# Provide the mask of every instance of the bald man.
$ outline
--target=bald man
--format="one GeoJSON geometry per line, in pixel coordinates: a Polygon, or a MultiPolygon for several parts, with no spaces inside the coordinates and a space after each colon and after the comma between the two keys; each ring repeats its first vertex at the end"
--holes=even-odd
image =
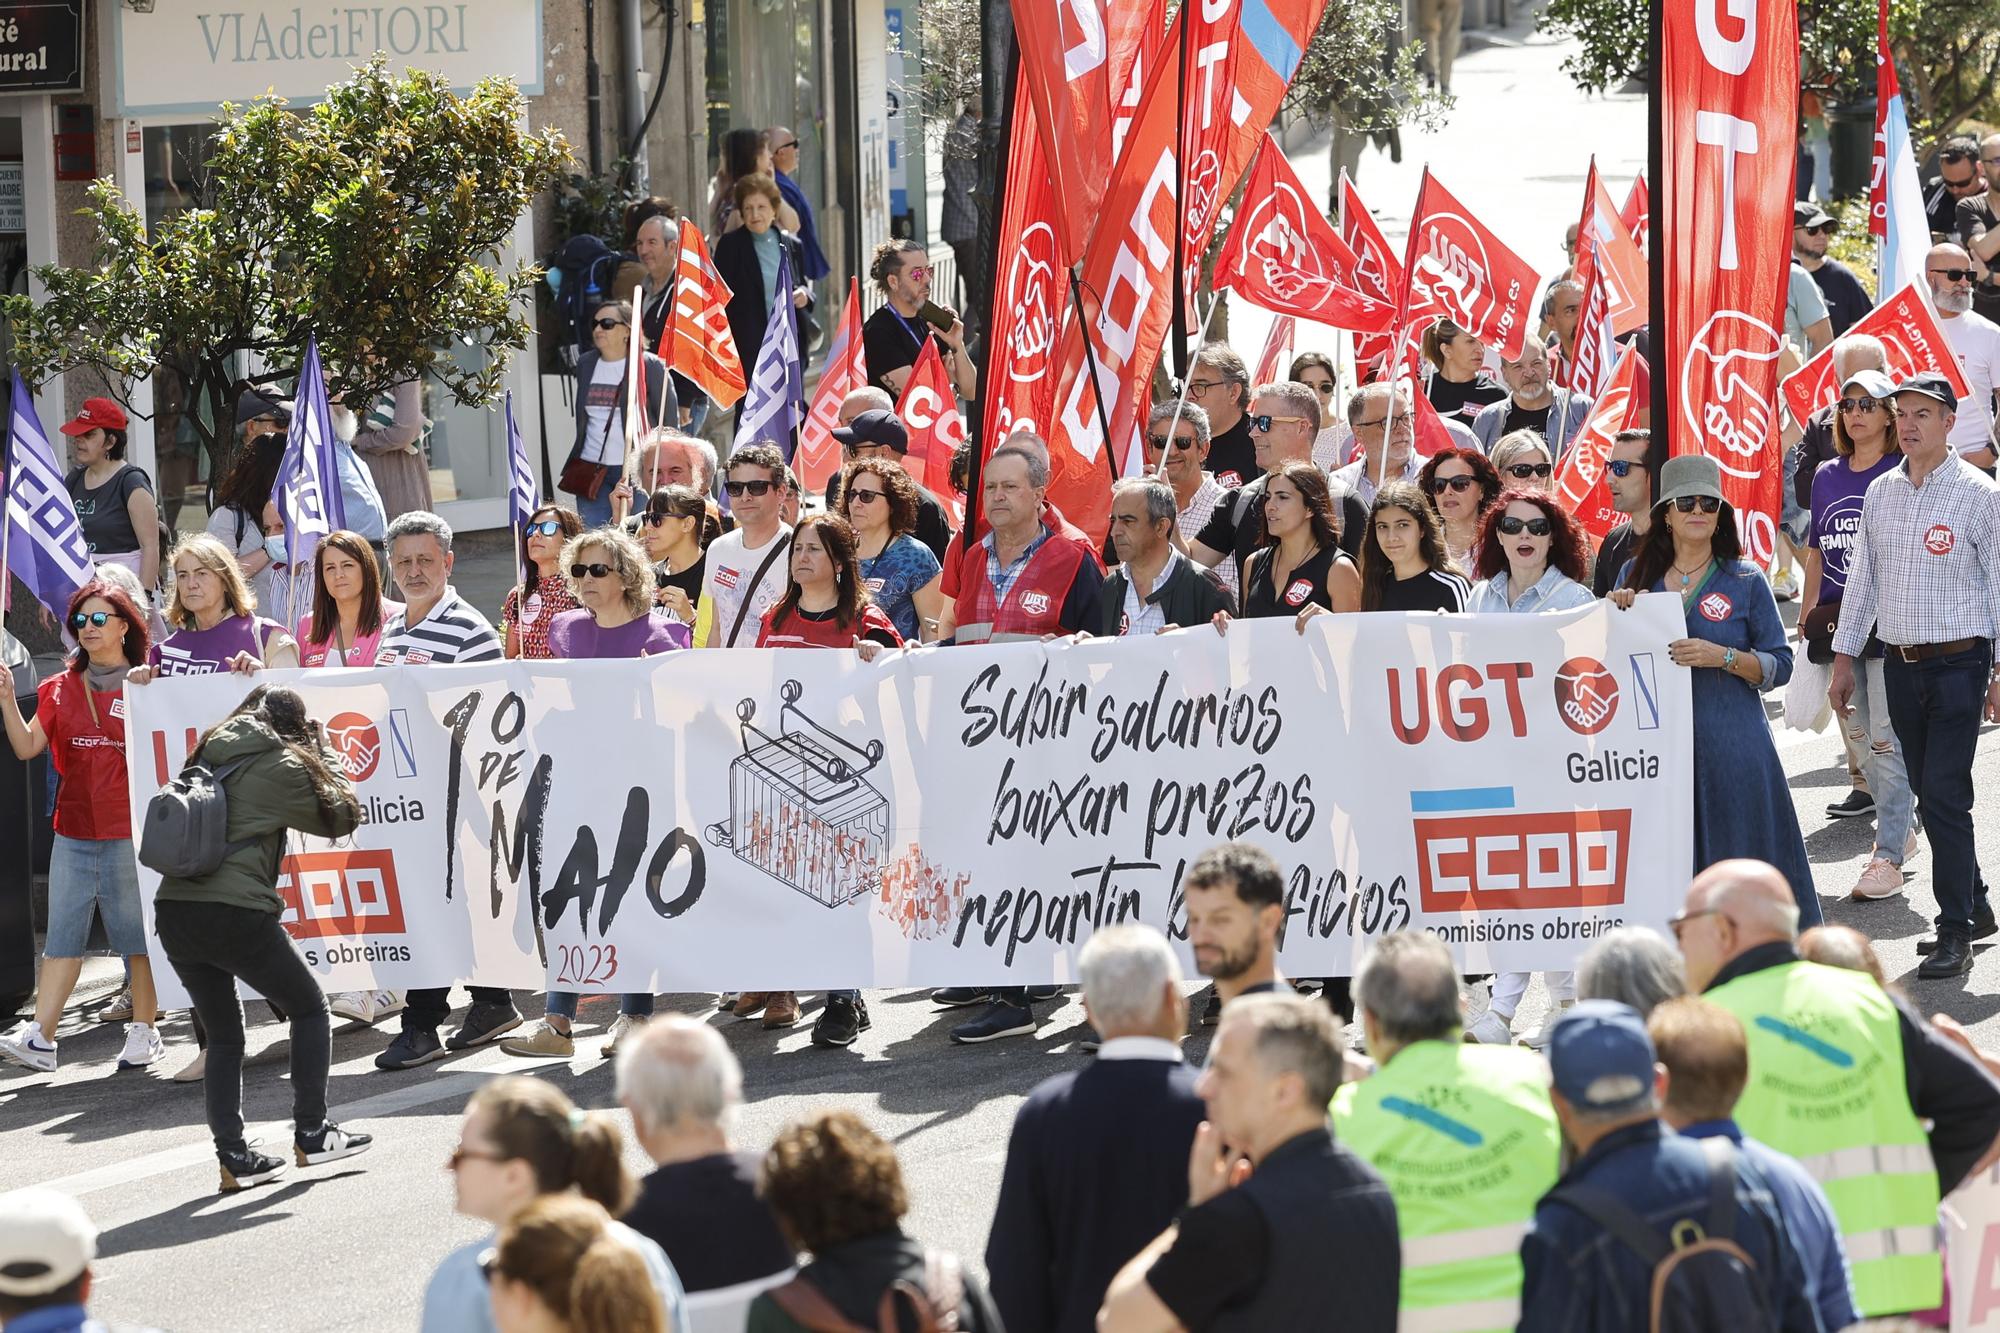
{"type": "Polygon", "coordinates": [[[775,126],[766,131],[771,150],[775,178],[785,202],[778,219],[780,226],[796,235],[802,247],[804,278],[807,282],[817,282],[829,273],[830,265],[818,239],[814,209],[798,179],[801,157],[799,137],[787,127],[775,126]]]}
{"type": "Polygon", "coordinates": [[[2000,381],[2000,326],[1972,310],[1975,267],[1967,250],[1957,244],[1945,243],[1933,247],[1927,255],[1926,272],[1936,314],[1970,391],[1958,404],[1956,418],[1946,442],[1969,462],[1991,473],[1995,464],[1993,394],[2000,381]]]}
{"type": "MultiPolygon", "coordinates": [[[[1945,239],[1955,239],[1967,249],[1981,271],[1973,292],[1975,311],[1990,320],[2000,321],[2000,226],[1995,223],[2000,214],[2000,134],[1989,135],[1975,146],[1976,164],[1948,165],[1940,153],[1940,175],[1962,172],[1965,165],[1973,165],[1973,180],[1984,186],[1959,195],[1952,203],[1952,223],[1941,230],[1945,239]]],[[[1969,144],[1970,140],[1957,140],[1959,147],[1969,144]]],[[[1947,143],[1946,152],[1954,145],[1947,143]]]]}
{"type": "Polygon", "coordinates": [[[1697,875],[1672,926],[1684,952],[1689,987],[1737,1015],[1748,1035],[1750,1076],[1735,1115],[1744,1132],[1797,1156],[1832,1199],[1851,1267],[1856,1308],[1868,1319],[1929,1309],[1942,1299],[1942,1268],[1936,1245],[1935,1216],[1939,1199],[2000,1158],[2000,1088],[1967,1047],[1922,1021],[1908,1004],[1866,975],[1801,960],[1795,948],[1798,909],[1783,874],[1765,862],[1730,859],[1697,875]]]}

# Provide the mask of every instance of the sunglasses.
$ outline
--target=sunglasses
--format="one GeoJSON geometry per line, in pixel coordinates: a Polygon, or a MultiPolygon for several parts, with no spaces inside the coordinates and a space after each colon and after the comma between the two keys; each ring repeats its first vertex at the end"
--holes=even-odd
{"type": "Polygon", "coordinates": [[[723,488],[727,494],[733,497],[739,497],[747,493],[752,496],[761,497],[771,491],[777,483],[767,480],[754,480],[746,481],[728,480],[723,483],[723,488]]]}
{"type": "Polygon", "coordinates": [[[783,143],[777,145],[773,148],[773,152],[781,152],[800,147],[800,143],[796,138],[783,143]]]}
{"type": "Polygon", "coordinates": [[[616,572],[613,566],[602,563],[576,563],[568,567],[571,579],[580,580],[587,576],[598,578],[609,578],[616,572]]]}
{"type": "Polygon", "coordinates": [[[454,1148],[447,1159],[446,1169],[456,1172],[467,1160],[480,1160],[496,1162],[508,1160],[503,1154],[469,1148],[461,1145],[454,1148]]]}
{"type": "Polygon", "coordinates": [[[911,281],[924,281],[934,272],[930,266],[910,266],[900,270],[911,281]]]}
{"type": "Polygon", "coordinates": [[[1632,460],[1609,460],[1606,465],[1607,469],[1612,476],[1622,479],[1628,476],[1635,469],[1648,470],[1648,466],[1645,462],[1632,460]]]}
{"type": "Polygon", "coordinates": [[[1544,462],[1535,464],[1525,463],[1511,465],[1504,470],[1514,478],[1524,480],[1532,477],[1547,478],[1552,475],[1553,467],[1552,463],[1544,462]]]}
{"type": "Polygon", "coordinates": [[[1470,489],[1478,484],[1478,478],[1472,474],[1462,474],[1449,477],[1434,478],[1432,485],[1433,495],[1447,491],[1462,492],[1470,489]]]}
{"type": "Polygon", "coordinates": [[[1716,514],[1719,510],[1722,501],[1716,496],[1701,495],[1675,497],[1674,504],[1678,512],[1685,514],[1694,512],[1698,505],[1703,514],[1716,514]]]}
{"type": "Polygon", "coordinates": [[[598,318],[593,321],[596,328],[604,330],[608,330],[626,326],[626,322],[621,320],[609,318],[598,318]]]}
{"type": "Polygon", "coordinates": [[[1313,383],[1309,385],[1321,398],[1331,396],[1336,390],[1336,385],[1332,383],[1313,383]]]}
{"type": "Polygon", "coordinates": [[[1804,226],[1800,229],[1811,235],[1832,235],[1837,229],[1837,224],[1833,223],[1804,226]]]}
{"type": "Polygon", "coordinates": [[[558,534],[561,530],[561,523],[554,519],[529,522],[524,529],[525,535],[530,537],[537,536],[550,536],[558,534]]]}
{"type": "Polygon", "coordinates": [[[1942,277],[1949,282],[1954,283],[1971,281],[1976,275],[1975,270],[1968,268],[1935,268],[1928,271],[1934,276],[1942,277]]]}
{"type": "Polygon", "coordinates": [[[1191,450],[1197,444],[1193,437],[1183,437],[1175,436],[1171,438],[1160,434],[1148,434],[1145,442],[1150,451],[1164,453],[1170,445],[1177,451],[1191,450]]]}
{"type": "Polygon", "coordinates": [[[71,623],[74,628],[80,629],[88,625],[99,628],[104,627],[111,619],[124,619],[115,613],[100,611],[96,612],[77,612],[71,618],[71,623]]]}
{"type": "Polygon", "coordinates": [[[1984,183],[1976,173],[1962,181],[1953,181],[1940,177],[1941,181],[1948,190],[1954,193],[1968,192],[1984,188],[1984,183]]]}
{"type": "Polygon", "coordinates": [[[1269,433],[1276,422],[1311,422],[1311,418],[1295,415],[1280,415],[1265,414],[1246,417],[1250,431],[1257,433],[1269,433]]]}
{"type": "Polygon", "coordinates": [[[659,527],[671,519],[683,519],[696,517],[696,513],[671,510],[656,512],[650,512],[644,516],[644,520],[647,525],[653,527],[659,527]]]}
{"type": "Polygon", "coordinates": [[[872,489],[850,488],[847,494],[850,503],[871,503],[883,497],[885,492],[879,489],[872,489]]]}
{"type": "Polygon", "coordinates": [[[1878,407],[1887,407],[1886,403],[1881,400],[1868,396],[1853,398],[1842,398],[1837,405],[1842,412],[1864,412],[1873,410],[1878,407]]]}
{"type": "Polygon", "coordinates": [[[1552,531],[1552,523],[1545,517],[1528,520],[1513,516],[1501,516],[1495,524],[1501,534],[1509,536],[1519,535],[1524,529],[1531,535],[1537,537],[1548,537],[1552,531]]]}

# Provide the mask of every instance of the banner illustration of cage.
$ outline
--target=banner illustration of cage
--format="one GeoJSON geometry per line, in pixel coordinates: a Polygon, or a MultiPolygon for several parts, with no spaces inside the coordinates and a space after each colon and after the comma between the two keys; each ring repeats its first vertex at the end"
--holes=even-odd
{"type": "Polygon", "coordinates": [[[777,736],[755,727],[756,701],[745,697],[737,706],[744,752],[731,760],[729,778],[730,816],[704,830],[710,845],[732,850],[739,859],[829,909],[879,891],[889,824],[889,800],[863,777],[883,758],[882,742],[872,739],[859,748],[824,727],[795,707],[803,688],[795,679],[781,686],[782,705],[777,736]]]}

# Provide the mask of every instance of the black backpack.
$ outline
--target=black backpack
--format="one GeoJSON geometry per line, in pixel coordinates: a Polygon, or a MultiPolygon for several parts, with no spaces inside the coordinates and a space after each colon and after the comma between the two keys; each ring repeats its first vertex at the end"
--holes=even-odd
{"type": "Polygon", "coordinates": [[[590,322],[600,304],[622,298],[611,290],[619,267],[628,257],[613,250],[599,237],[588,233],[569,238],[551,257],[546,266],[553,277],[557,275],[555,307],[558,318],[569,331],[577,355],[593,347],[590,322]]]}
{"type": "Polygon", "coordinates": [[[215,872],[227,856],[256,844],[256,838],[232,842],[226,839],[227,815],[226,779],[249,761],[246,757],[212,769],[197,750],[177,776],[150,799],[139,838],[138,861],[165,877],[185,880],[202,878],[215,872]]]}
{"type": "Polygon", "coordinates": [[[1706,1223],[1681,1218],[1665,1234],[1610,1192],[1583,1183],[1557,1188],[1550,1196],[1577,1209],[1646,1261],[1652,1272],[1649,1329],[1654,1333],[1774,1333],[1780,1327],[1754,1261],[1735,1240],[1737,1174],[1735,1148],[1726,1138],[1710,1138],[1700,1143],[1708,1165],[1710,1190],[1706,1223]]]}

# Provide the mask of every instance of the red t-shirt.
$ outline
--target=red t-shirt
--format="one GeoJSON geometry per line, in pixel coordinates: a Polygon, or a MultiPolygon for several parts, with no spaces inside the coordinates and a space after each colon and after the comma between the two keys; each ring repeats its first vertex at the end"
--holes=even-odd
{"type": "Polygon", "coordinates": [[[856,637],[874,640],[893,647],[902,645],[903,640],[886,614],[871,603],[863,607],[858,624],[845,629],[839,627],[831,611],[815,616],[795,608],[788,614],[782,626],[774,626],[772,616],[777,609],[767,612],[762,621],[756,647],[853,648],[856,637]]]}
{"type": "Polygon", "coordinates": [[[92,700],[83,675],[66,669],[37,685],[37,716],[49,741],[51,758],[60,779],[53,823],[54,832],[75,840],[130,840],[131,828],[126,759],[126,705],[123,692],[98,692],[92,700]]]}

